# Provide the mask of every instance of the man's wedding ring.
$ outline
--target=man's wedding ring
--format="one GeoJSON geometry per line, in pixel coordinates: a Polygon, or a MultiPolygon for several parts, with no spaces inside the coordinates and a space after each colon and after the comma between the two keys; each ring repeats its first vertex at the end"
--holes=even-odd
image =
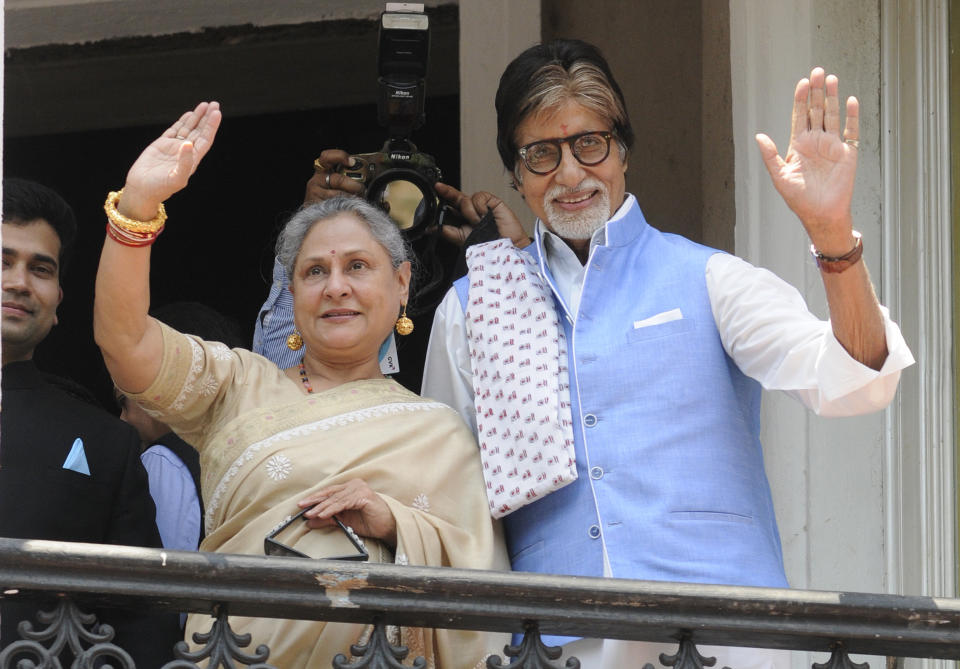
{"type": "Polygon", "coordinates": [[[330,180],[331,178],[331,174],[332,173],[328,172],[325,175],[325,187],[329,189],[331,186],[330,180]]]}
{"type": "Polygon", "coordinates": [[[859,148],[859,140],[857,139],[845,139],[844,142],[849,145],[857,149],[859,148]]]}

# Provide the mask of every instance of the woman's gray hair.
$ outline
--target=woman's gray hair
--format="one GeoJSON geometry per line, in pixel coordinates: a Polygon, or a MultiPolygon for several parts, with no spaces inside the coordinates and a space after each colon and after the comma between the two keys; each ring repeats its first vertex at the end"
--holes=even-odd
{"type": "Polygon", "coordinates": [[[398,228],[385,212],[360,198],[348,196],[339,196],[324,201],[302,206],[285,224],[277,240],[276,247],[276,254],[287,275],[292,278],[296,260],[306,236],[315,224],[343,213],[351,213],[366,224],[371,234],[388,254],[395,269],[411,258],[407,246],[398,228]]]}

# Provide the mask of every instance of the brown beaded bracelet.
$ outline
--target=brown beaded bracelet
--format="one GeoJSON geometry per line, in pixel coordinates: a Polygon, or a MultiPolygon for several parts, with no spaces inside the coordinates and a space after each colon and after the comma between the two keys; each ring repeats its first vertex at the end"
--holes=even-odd
{"type": "Polygon", "coordinates": [[[858,262],[861,258],[863,251],[862,236],[860,232],[854,230],[852,233],[855,239],[855,245],[851,250],[842,256],[834,257],[826,256],[817,250],[812,243],[810,247],[810,251],[819,269],[826,273],[841,273],[858,262]]]}

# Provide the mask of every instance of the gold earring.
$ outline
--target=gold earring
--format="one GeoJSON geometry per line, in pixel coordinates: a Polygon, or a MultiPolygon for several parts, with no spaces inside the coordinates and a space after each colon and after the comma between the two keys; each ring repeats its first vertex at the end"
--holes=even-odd
{"type": "Polygon", "coordinates": [[[294,332],[287,337],[286,344],[290,350],[297,351],[301,349],[303,345],[303,341],[302,337],[298,331],[294,330],[294,332]]]}
{"type": "Polygon", "coordinates": [[[397,333],[403,336],[411,334],[414,329],[414,323],[406,314],[406,303],[403,306],[403,312],[396,322],[395,328],[397,333]]]}

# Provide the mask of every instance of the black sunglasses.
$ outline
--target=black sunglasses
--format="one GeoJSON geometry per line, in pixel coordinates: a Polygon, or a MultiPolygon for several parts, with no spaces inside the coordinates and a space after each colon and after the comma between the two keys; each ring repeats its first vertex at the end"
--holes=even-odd
{"type": "Polygon", "coordinates": [[[527,169],[532,172],[539,175],[546,175],[558,168],[562,159],[562,145],[565,143],[569,145],[573,155],[582,165],[589,166],[597,165],[605,160],[609,154],[611,140],[614,136],[612,132],[606,131],[589,131],[565,137],[540,140],[531,143],[519,148],[518,153],[527,169]]]}
{"type": "MultiPolygon", "coordinates": [[[[313,560],[313,557],[284,544],[276,539],[277,535],[299,519],[304,519],[304,513],[309,509],[303,509],[293,516],[289,516],[272,530],[264,539],[264,555],[308,558],[313,560]]],[[[344,525],[336,516],[332,516],[335,523],[343,532],[358,552],[352,555],[323,557],[323,559],[366,561],[369,555],[362,541],[352,528],[344,525]]]]}

